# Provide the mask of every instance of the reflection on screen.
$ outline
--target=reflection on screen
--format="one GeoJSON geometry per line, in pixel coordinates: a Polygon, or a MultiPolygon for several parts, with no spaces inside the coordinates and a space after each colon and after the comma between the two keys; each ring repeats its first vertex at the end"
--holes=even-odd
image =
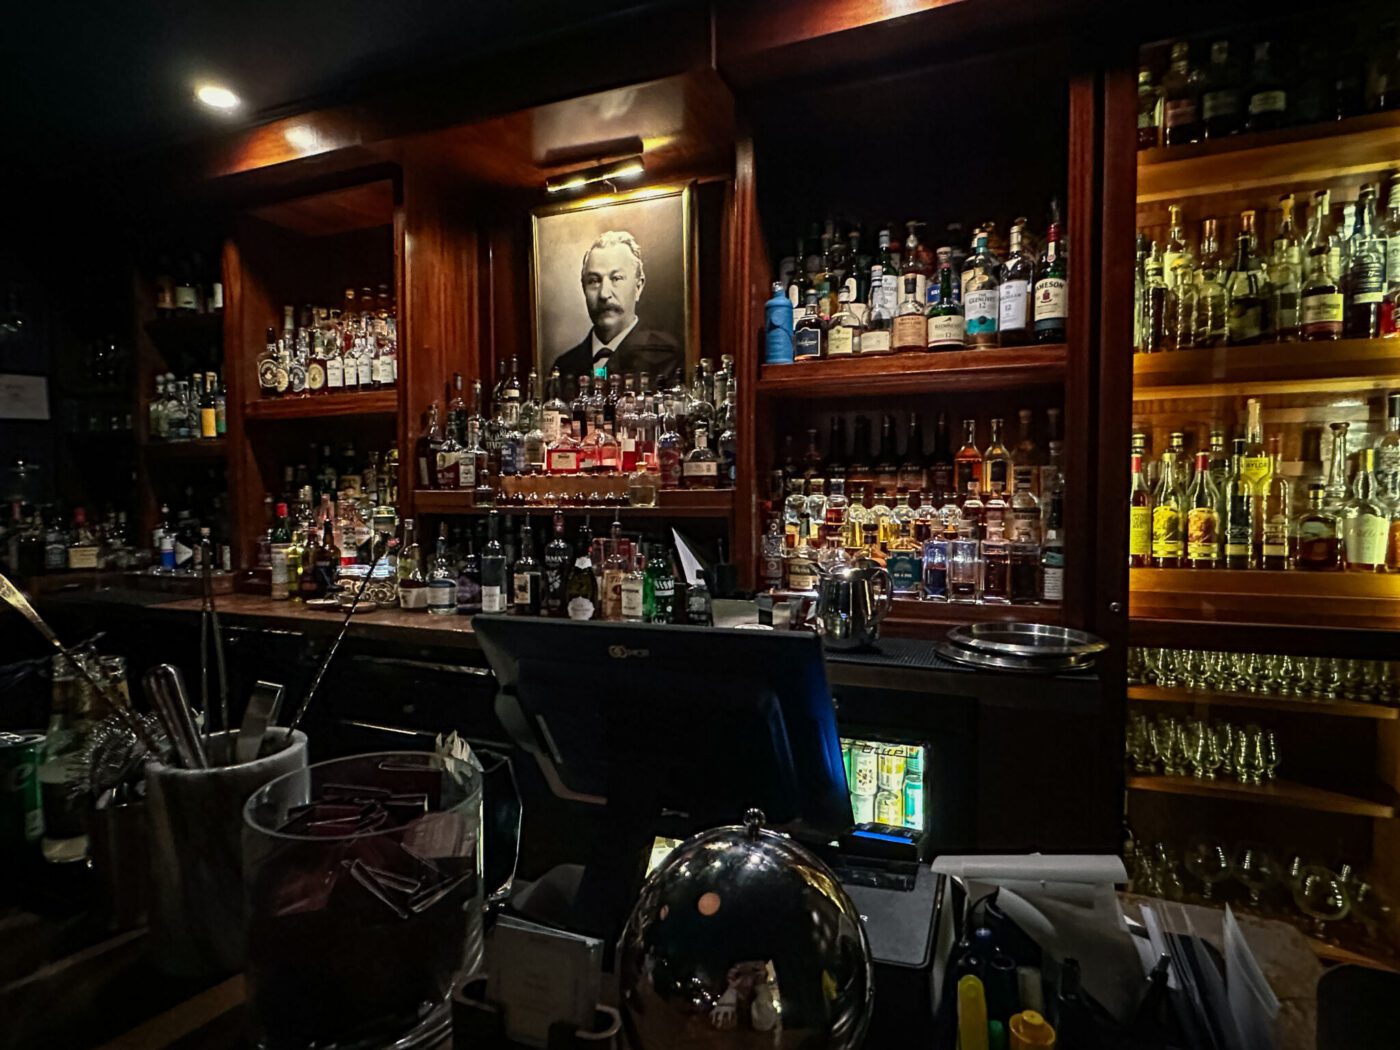
{"type": "Polygon", "coordinates": [[[681,844],[681,840],[657,836],[654,839],[650,852],[645,873],[648,877],[666,858],[676,848],[681,844]]]}
{"type": "Polygon", "coordinates": [[[928,748],[915,744],[896,744],[880,741],[842,738],[841,743],[854,819],[857,824],[875,822],[922,831],[925,823],[924,773],[928,748]]]}

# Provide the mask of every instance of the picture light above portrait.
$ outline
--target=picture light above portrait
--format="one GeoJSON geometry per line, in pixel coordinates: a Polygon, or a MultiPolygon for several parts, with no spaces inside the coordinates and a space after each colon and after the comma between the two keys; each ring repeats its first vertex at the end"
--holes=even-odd
{"type": "Polygon", "coordinates": [[[638,176],[645,171],[642,155],[633,155],[547,179],[545,183],[545,190],[550,193],[560,193],[599,183],[638,176]]]}

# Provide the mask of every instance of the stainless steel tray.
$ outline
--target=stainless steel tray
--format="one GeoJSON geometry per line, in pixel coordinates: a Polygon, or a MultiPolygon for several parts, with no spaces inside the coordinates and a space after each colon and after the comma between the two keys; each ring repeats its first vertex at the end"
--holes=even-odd
{"type": "Polygon", "coordinates": [[[1014,655],[1034,657],[1073,657],[1090,656],[1104,650],[1108,644],[1092,634],[1060,626],[1020,622],[983,622],[952,627],[947,633],[947,641],[960,649],[996,655],[1014,655]]]}
{"type": "Polygon", "coordinates": [[[940,655],[954,662],[979,669],[1031,675],[1052,675],[1089,669],[1094,665],[1093,655],[1078,656],[1026,657],[1015,655],[998,655],[961,648],[944,641],[934,641],[933,646],[940,655]]]}

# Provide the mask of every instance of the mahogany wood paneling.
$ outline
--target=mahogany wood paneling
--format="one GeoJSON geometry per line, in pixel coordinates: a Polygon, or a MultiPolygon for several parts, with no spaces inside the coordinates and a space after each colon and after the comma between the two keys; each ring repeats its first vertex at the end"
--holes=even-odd
{"type": "Polygon", "coordinates": [[[395,189],[392,181],[385,179],[350,186],[340,189],[265,205],[249,211],[255,218],[309,237],[318,237],[392,224],[395,205],[395,189]]]}
{"type": "Polygon", "coordinates": [[[792,398],[936,393],[941,392],[1003,390],[1063,382],[1066,374],[1067,348],[1062,345],[964,350],[933,353],[905,353],[838,360],[821,360],[790,365],[764,365],[759,368],[758,388],[765,396],[792,398]]]}
{"type": "Polygon", "coordinates": [[[741,585],[752,589],[758,587],[758,548],[765,525],[759,507],[763,487],[756,452],[760,442],[771,444],[770,419],[758,419],[755,383],[761,351],[758,339],[768,256],[757,211],[755,156],[752,138],[746,135],[736,143],[734,180],[726,195],[723,255],[726,277],[720,314],[724,342],[735,361],[740,438],[736,458],[736,490],[734,532],[731,556],[738,566],[741,585]]]}

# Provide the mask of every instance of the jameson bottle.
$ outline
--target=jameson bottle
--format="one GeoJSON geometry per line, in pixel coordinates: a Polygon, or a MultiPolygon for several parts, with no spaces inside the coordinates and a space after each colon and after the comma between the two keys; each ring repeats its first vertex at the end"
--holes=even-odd
{"type": "Polygon", "coordinates": [[[1037,268],[1032,298],[1034,319],[1034,338],[1037,343],[1063,343],[1066,339],[1066,322],[1068,310],[1068,261],[1062,234],[1057,202],[1052,201],[1050,222],[1037,268]]]}

